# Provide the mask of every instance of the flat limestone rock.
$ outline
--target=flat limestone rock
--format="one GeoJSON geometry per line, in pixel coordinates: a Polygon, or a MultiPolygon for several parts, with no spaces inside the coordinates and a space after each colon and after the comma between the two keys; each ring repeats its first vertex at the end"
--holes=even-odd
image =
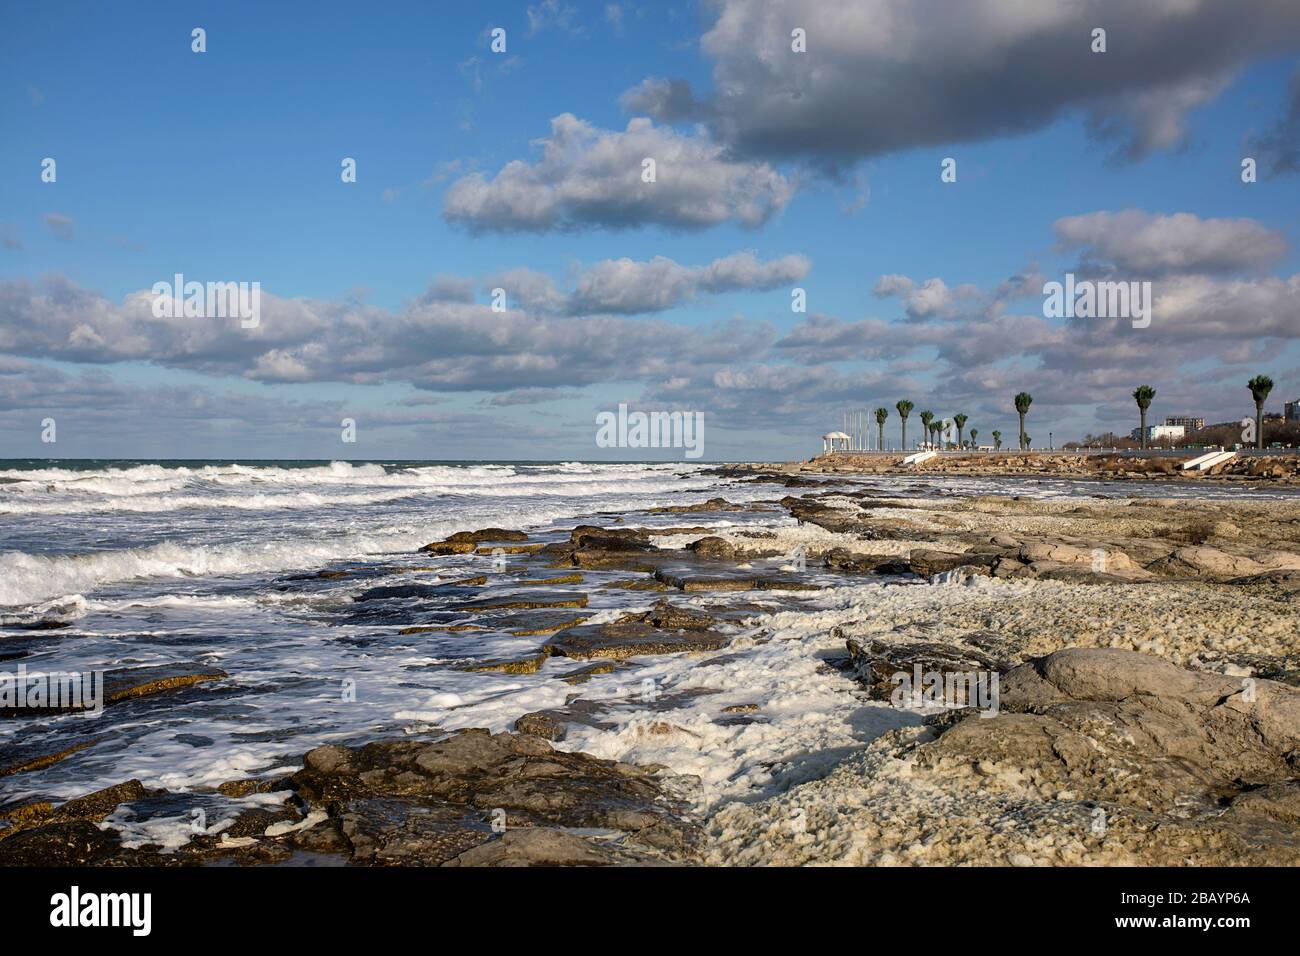
{"type": "Polygon", "coordinates": [[[616,669],[616,663],[610,659],[575,669],[563,675],[560,679],[568,684],[575,686],[583,684],[590,680],[593,676],[611,673],[616,669]]]}
{"type": "Polygon", "coordinates": [[[685,592],[771,590],[790,590],[803,591],[820,590],[822,586],[811,582],[798,580],[785,576],[732,567],[715,567],[699,570],[674,565],[654,571],[654,578],[667,586],[685,592]]]}
{"type": "Polygon", "coordinates": [[[660,592],[670,590],[669,586],[654,578],[648,576],[643,578],[629,579],[624,579],[608,582],[600,586],[601,589],[639,591],[655,591],[660,592]]]}
{"type": "Polygon", "coordinates": [[[422,625],[405,627],[398,631],[399,635],[405,636],[422,633],[431,633],[438,632],[453,633],[482,631],[488,629],[480,625],[470,624],[449,624],[445,625],[422,625]]]}
{"type": "Polygon", "coordinates": [[[576,614],[570,611],[561,609],[542,609],[522,612],[494,622],[495,626],[504,629],[517,636],[535,636],[552,634],[568,628],[580,625],[592,616],[586,613],[576,614]]]}
{"type": "Polygon", "coordinates": [[[517,674],[532,674],[541,669],[549,655],[545,650],[534,654],[518,658],[486,660],[459,665],[456,669],[469,672],[497,672],[517,674]]]}
{"type": "Polygon", "coordinates": [[[745,506],[740,504],[732,503],[721,497],[715,497],[703,502],[690,505],[668,506],[657,507],[649,509],[649,513],[681,514],[732,511],[745,511],[745,506]]]}
{"type": "Polygon", "coordinates": [[[101,737],[79,741],[71,744],[60,743],[56,744],[47,742],[7,747],[0,759],[0,777],[23,772],[45,769],[102,740],[101,737]]]}
{"type": "Polygon", "coordinates": [[[425,545],[418,550],[422,552],[435,555],[447,555],[466,554],[474,552],[477,546],[474,541],[449,541],[433,542],[425,545]]]}
{"type": "Polygon", "coordinates": [[[621,659],[633,656],[719,650],[728,644],[731,638],[708,631],[683,631],[662,630],[646,623],[631,623],[617,626],[603,625],[584,625],[562,631],[547,643],[546,648],[551,655],[583,660],[599,658],[621,659]]]}
{"type": "Polygon", "coordinates": [[[464,730],[436,743],[414,740],[379,741],[356,748],[328,745],[307,753],[303,768],[285,782],[309,808],[325,810],[328,820],[287,839],[302,846],[329,844],[332,836],[350,862],[377,865],[436,865],[460,858],[458,865],[484,865],[593,862],[605,859],[598,843],[587,853],[571,840],[584,839],[570,833],[557,842],[544,836],[538,844],[508,835],[547,828],[615,830],[633,837],[645,835],[636,845],[687,852],[694,832],[674,811],[653,775],[636,767],[554,749],[537,735],[464,730]]]}
{"type": "Polygon", "coordinates": [[[510,594],[458,603],[452,606],[451,610],[462,611],[482,611],[504,609],[579,608],[587,606],[588,598],[584,592],[564,591],[541,591],[514,595],[510,594]]]}
{"type": "MultiPolygon", "coordinates": [[[[105,671],[102,676],[102,702],[105,707],[188,687],[201,682],[223,679],[230,675],[217,668],[181,665],[156,665],[143,667],[123,668],[105,671]]],[[[0,717],[30,717],[36,714],[78,713],[93,709],[92,702],[88,701],[72,706],[57,706],[57,701],[48,701],[40,710],[30,707],[0,708],[0,717]]],[[[91,693],[97,688],[87,683],[82,689],[82,693],[91,693]]]]}
{"type": "Polygon", "coordinates": [[[581,584],[585,578],[579,571],[574,573],[533,579],[521,578],[512,579],[511,586],[552,586],[568,584],[581,584]]]}
{"type": "Polygon", "coordinates": [[[473,531],[461,531],[448,536],[446,542],[459,543],[469,542],[475,544],[485,541],[524,541],[528,539],[528,535],[523,531],[494,528],[486,528],[473,531]]]}
{"type": "Polygon", "coordinates": [[[581,624],[593,615],[589,612],[564,608],[541,608],[485,612],[475,616],[474,624],[448,625],[435,625],[406,628],[401,633],[419,633],[425,631],[444,631],[451,632],[484,631],[507,632],[516,636],[531,636],[551,634],[569,627],[581,624]]]}
{"type": "Polygon", "coordinates": [[[163,665],[155,667],[133,668],[109,671],[104,674],[105,703],[109,705],[191,686],[201,682],[224,679],[230,675],[216,668],[163,665]]]}

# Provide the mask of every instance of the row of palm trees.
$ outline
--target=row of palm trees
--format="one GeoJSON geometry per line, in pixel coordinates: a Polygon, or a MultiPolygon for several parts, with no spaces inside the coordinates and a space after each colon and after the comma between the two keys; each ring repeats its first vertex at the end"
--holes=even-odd
{"type": "MultiPolygon", "coordinates": [[[[1255,420],[1256,448],[1264,449],[1264,432],[1263,427],[1264,405],[1274,385],[1273,380],[1266,375],[1255,375],[1247,384],[1255,404],[1256,411],[1255,420]]],[[[1140,440],[1142,449],[1147,449],[1147,412],[1156,395],[1156,389],[1143,384],[1134,391],[1133,397],[1139,408],[1140,422],[1140,440]]]]}
{"type": "MultiPolygon", "coordinates": [[[[1256,448],[1264,449],[1264,432],[1263,427],[1264,405],[1274,385],[1272,379],[1265,375],[1255,375],[1247,384],[1255,403],[1256,448]]],[[[1141,448],[1147,448],[1147,414],[1157,390],[1145,384],[1134,390],[1133,397],[1139,407],[1141,448]]],[[[1019,446],[1022,451],[1030,448],[1032,440],[1025,430],[1026,418],[1034,398],[1027,392],[1018,392],[1012,400],[1019,419],[1019,446]]],[[[915,407],[913,402],[905,399],[896,403],[895,408],[899,416],[901,432],[901,448],[907,449],[907,422],[915,407]]],[[[920,413],[919,417],[931,444],[937,443],[943,424],[936,420],[933,412],[926,410],[920,413]]],[[[884,427],[890,413],[886,407],[874,409],[874,417],[878,427],[879,448],[884,448],[884,427]]],[[[963,413],[952,416],[958,431],[958,447],[965,447],[964,433],[969,417],[963,413]]],[[[1002,446],[1002,433],[997,429],[991,432],[996,448],[1000,450],[1002,446]]],[[[970,432],[971,444],[977,445],[978,429],[971,428],[970,432]]]]}
{"type": "MultiPolygon", "coordinates": [[[[943,425],[932,411],[926,410],[920,413],[919,418],[931,444],[938,444],[943,425]]],[[[1015,398],[1015,406],[1020,415],[1020,448],[1028,448],[1030,440],[1024,429],[1025,416],[1033,399],[1028,393],[1021,392],[1015,398]]],[[[903,450],[907,449],[907,424],[915,404],[905,399],[896,403],[895,407],[900,420],[900,443],[903,450]]],[[[881,407],[874,410],[874,417],[878,427],[878,447],[885,448],[884,428],[889,416],[889,409],[881,407]]],[[[966,446],[965,435],[969,416],[964,413],[957,413],[952,420],[957,429],[957,444],[959,448],[966,446]]],[[[991,433],[996,449],[1002,448],[1002,432],[994,429],[991,433]]],[[[977,446],[979,430],[971,427],[969,434],[971,446],[977,446]]]]}

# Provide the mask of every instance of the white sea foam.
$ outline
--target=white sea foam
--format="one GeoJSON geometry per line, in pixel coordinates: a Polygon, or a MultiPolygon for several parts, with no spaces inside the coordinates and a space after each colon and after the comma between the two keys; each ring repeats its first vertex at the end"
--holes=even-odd
{"type": "Polygon", "coordinates": [[[667,499],[682,488],[681,466],[564,464],[560,466],[444,465],[408,466],[333,462],[326,465],[297,468],[235,464],[167,467],[152,464],[88,471],[60,468],[0,470],[0,512],[20,546],[0,551],[0,606],[22,606],[72,595],[89,595],[105,585],[162,579],[223,577],[318,567],[329,562],[411,550],[451,532],[493,524],[525,529],[586,512],[595,504],[626,508],[667,499]],[[58,528],[44,523],[57,515],[58,528]]]}

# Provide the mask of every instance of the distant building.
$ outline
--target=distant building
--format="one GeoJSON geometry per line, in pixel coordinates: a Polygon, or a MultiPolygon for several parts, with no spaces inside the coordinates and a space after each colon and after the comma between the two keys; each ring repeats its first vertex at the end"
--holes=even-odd
{"type": "Polygon", "coordinates": [[[1205,426],[1205,422],[1204,418],[1185,416],[1170,416],[1165,419],[1165,426],[1181,426],[1187,431],[1197,431],[1202,430],[1205,426]]]}
{"type": "MultiPolygon", "coordinates": [[[[1168,439],[1182,439],[1185,434],[1185,427],[1181,425],[1167,425],[1147,425],[1147,439],[1150,441],[1168,439]]],[[[1135,440],[1141,440],[1141,428],[1132,430],[1129,436],[1135,440]]]]}
{"type": "Polygon", "coordinates": [[[1285,403],[1284,408],[1284,413],[1286,422],[1300,420],[1300,399],[1285,403]]]}

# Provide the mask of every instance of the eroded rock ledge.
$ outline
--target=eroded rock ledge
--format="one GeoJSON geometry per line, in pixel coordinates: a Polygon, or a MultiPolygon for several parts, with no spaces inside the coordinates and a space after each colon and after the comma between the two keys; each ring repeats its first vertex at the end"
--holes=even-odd
{"type": "Polygon", "coordinates": [[[1192,672],[1156,658],[1123,650],[1068,648],[1014,668],[1002,680],[1000,713],[992,717],[967,710],[947,712],[922,729],[895,730],[820,780],[758,805],[729,805],[710,824],[712,863],[1004,864],[1297,865],[1300,857],[1300,691],[1279,683],[1192,672]]]}
{"type": "Polygon", "coordinates": [[[436,742],[406,740],[373,742],[360,747],[322,746],[305,754],[303,770],[281,779],[239,782],[222,789],[226,795],[283,794],[277,806],[247,809],[219,834],[202,835],[170,854],[153,845],[124,848],[120,832],[101,823],[124,801],[141,811],[170,797],[132,781],[53,808],[45,803],[9,813],[8,830],[0,834],[0,866],[45,865],[199,865],[225,858],[241,864],[287,862],[302,854],[322,854],[346,863],[366,865],[604,865],[620,863],[681,861],[692,858],[697,833],[651,771],[578,753],[559,752],[538,736],[470,729],[436,742]]]}

